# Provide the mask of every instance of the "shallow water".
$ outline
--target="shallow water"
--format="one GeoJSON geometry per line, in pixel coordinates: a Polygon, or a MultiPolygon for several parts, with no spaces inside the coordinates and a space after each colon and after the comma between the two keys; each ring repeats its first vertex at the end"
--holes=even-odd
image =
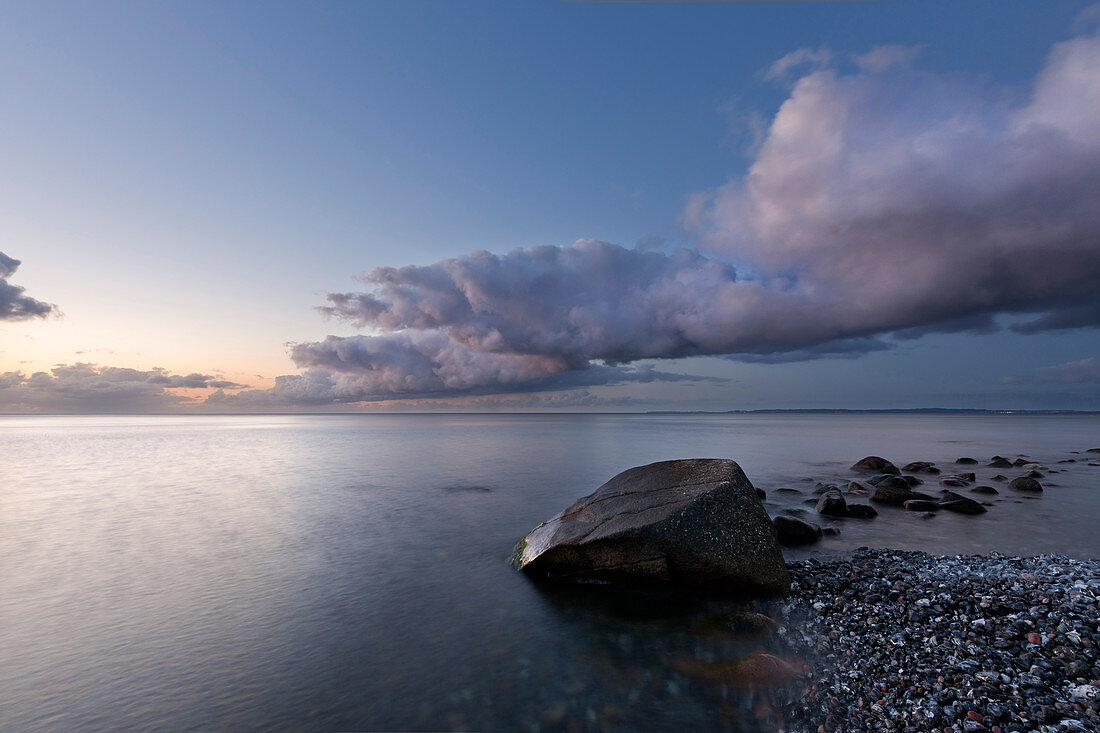
{"type": "MultiPolygon", "coordinates": [[[[10,730],[91,728],[470,729],[504,730],[701,727],[754,730],[760,701],[682,677],[669,668],[671,660],[736,657],[750,650],[741,639],[710,638],[686,630],[707,608],[652,599],[648,603],[536,587],[505,564],[512,546],[525,532],[624,468],[667,458],[733,457],[768,496],[769,513],[805,510],[815,482],[847,480],[854,460],[875,453],[896,463],[930,459],[950,474],[956,457],[1026,454],[1053,470],[1040,497],[1019,496],[1000,484],[987,514],[974,517],[941,512],[931,520],[885,506],[875,520],[830,520],[842,533],[792,557],[837,552],[864,544],[953,553],[1063,554],[1100,558],[1100,471],[1083,451],[1100,445],[1100,417],[1007,415],[450,415],[354,416],[122,417],[0,417],[0,728],[10,730]]],[[[980,482],[998,471],[976,466],[980,482]]]]}

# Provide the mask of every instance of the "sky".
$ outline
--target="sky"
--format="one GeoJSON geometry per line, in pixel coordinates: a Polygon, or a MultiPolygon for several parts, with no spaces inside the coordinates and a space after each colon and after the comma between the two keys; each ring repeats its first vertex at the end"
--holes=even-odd
{"type": "Polygon", "coordinates": [[[0,44],[0,413],[683,410],[866,408],[1100,409],[1100,6],[1070,2],[413,2],[5,3],[0,44]]]}

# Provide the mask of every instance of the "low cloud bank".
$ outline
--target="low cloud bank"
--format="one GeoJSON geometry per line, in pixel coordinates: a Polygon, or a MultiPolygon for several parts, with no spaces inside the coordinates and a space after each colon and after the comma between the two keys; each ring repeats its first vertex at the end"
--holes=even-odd
{"type": "Polygon", "coordinates": [[[21,372],[0,373],[0,412],[145,412],[176,409],[180,407],[199,404],[199,400],[174,393],[171,389],[240,389],[246,386],[210,375],[194,373],[186,375],[173,374],[161,369],[143,370],[78,363],[69,365],[58,365],[49,372],[36,372],[29,375],[21,372]]]}
{"type": "Polygon", "coordinates": [[[0,321],[17,321],[44,317],[56,312],[56,306],[38,300],[24,294],[25,288],[13,285],[7,281],[16,271],[21,263],[0,251],[0,321]]]}

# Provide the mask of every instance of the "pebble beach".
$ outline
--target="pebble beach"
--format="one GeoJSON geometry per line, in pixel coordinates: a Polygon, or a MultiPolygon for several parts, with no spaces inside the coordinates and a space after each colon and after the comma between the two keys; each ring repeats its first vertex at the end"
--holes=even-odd
{"type": "Polygon", "coordinates": [[[793,586],[779,634],[794,653],[809,661],[779,727],[792,731],[861,731],[865,730],[1022,732],[1027,731],[1094,731],[1100,729],[1100,627],[1100,563],[1052,555],[1024,558],[993,554],[978,556],[938,556],[920,552],[861,549],[844,558],[822,561],[815,559],[788,563],[793,586]]]}

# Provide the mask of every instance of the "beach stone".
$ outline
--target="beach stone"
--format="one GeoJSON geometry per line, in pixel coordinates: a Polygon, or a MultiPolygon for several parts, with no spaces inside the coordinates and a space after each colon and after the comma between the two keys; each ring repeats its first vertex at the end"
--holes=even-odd
{"type": "Polygon", "coordinates": [[[851,481],[848,486],[847,493],[857,495],[868,495],[875,489],[872,485],[859,481],[851,481]]]}
{"type": "Polygon", "coordinates": [[[904,487],[899,487],[895,485],[883,485],[877,486],[874,493],[871,497],[871,501],[884,504],[901,505],[906,501],[918,498],[914,496],[914,492],[905,483],[904,487]]]}
{"type": "Polygon", "coordinates": [[[847,506],[847,517],[854,518],[868,519],[876,517],[879,513],[872,506],[865,504],[851,504],[847,506]]]}
{"type": "Polygon", "coordinates": [[[959,457],[955,462],[956,464],[965,465],[974,465],[978,463],[976,459],[969,457],[959,457]]]}
{"type": "Polygon", "coordinates": [[[1008,468],[1012,467],[1012,463],[1004,457],[998,456],[994,456],[990,463],[987,464],[988,467],[999,468],[1008,468]]]}
{"type": "Polygon", "coordinates": [[[900,477],[911,486],[920,485],[924,482],[921,479],[915,476],[909,475],[904,475],[900,477]]]}
{"type": "Polygon", "coordinates": [[[904,491],[910,489],[910,483],[903,478],[904,477],[886,474],[884,474],[873,478],[868,481],[871,485],[877,487],[881,486],[890,489],[895,489],[900,491],[904,491]]]}
{"type": "Polygon", "coordinates": [[[968,485],[968,481],[957,475],[949,475],[940,478],[939,482],[941,486],[963,487],[968,485]]]}
{"type": "Polygon", "coordinates": [[[795,546],[813,543],[819,540],[823,534],[819,525],[787,515],[778,515],[772,519],[779,543],[785,546],[795,546]]]}
{"type": "Polygon", "coordinates": [[[1024,466],[1032,462],[1028,459],[1023,457],[1019,457],[1012,462],[1012,466],[1019,467],[1024,466]]]}
{"type": "Polygon", "coordinates": [[[845,499],[839,490],[833,489],[821,495],[815,507],[816,513],[838,517],[843,517],[847,515],[847,508],[845,499]]]}
{"type": "Polygon", "coordinates": [[[975,493],[986,494],[1000,494],[994,487],[983,485],[977,486],[970,490],[975,493]]]}
{"type": "Polygon", "coordinates": [[[904,509],[908,511],[921,511],[919,512],[935,511],[939,509],[940,505],[938,502],[934,501],[919,499],[908,499],[903,504],[904,509]]]}
{"type": "Polygon", "coordinates": [[[908,464],[902,468],[902,471],[911,472],[918,472],[927,471],[935,466],[932,462],[920,461],[916,461],[908,464]]]}
{"type": "Polygon", "coordinates": [[[527,534],[516,546],[511,563],[531,576],[578,582],[602,582],[631,587],[703,589],[728,596],[778,596],[789,591],[789,581],[775,528],[758,499],[753,486],[735,461],[719,459],[689,459],[665,461],[628,469],[527,534]]]}
{"type": "Polygon", "coordinates": [[[1017,490],[1033,492],[1042,492],[1043,489],[1040,483],[1033,478],[1022,476],[1013,479],[1009,484],[1010,487],[1017,490]]]}
{"type": "Polygon", "coordinates": [[[1100,448],[1091,448],[1086,450],[1087,453],[1100,453],[1100,448]]]}
{"type": "Polygon", "coordinates": [[[987,512],[987,509],[976,501],[972,499],[950,491],[944,491],[943,496],[939,504],[940,508],[959,513],[968,514],[978,514],[987,512]]]}
{"type": "Polygon", "coordinates": [[[899,469],[889,461],[883,458],[876,456],[868,456],[855,463],[851,468],[852,470],[872,472],[883,474],[891,474],[896,475],[900,474],[899,469]]]}

